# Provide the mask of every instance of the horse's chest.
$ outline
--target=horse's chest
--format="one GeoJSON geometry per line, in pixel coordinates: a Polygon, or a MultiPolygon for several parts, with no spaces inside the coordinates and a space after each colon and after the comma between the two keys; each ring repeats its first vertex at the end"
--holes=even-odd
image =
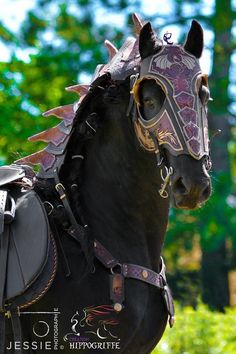
{"type": "Polygon", "coordinates": [[[163,301],[159,291],[139,281],[129,279],[125,280],[125,298],[123,310],[118,313],[114,311],[110,298],[109,283],[109,272],[98,264],[95,274],[86,275],[81,281],[82,269],[77,270],[78,276],[73,276],[67,279],[59,270],[55,283],[43,299],[29,309],[30,314],[24,313],[22,317],[24,332],[24,341],[31,343],[36,342],[35,346],[47,346],[52,351],[62,348],[64,353],[71,353],[71,350],[82,350],[86,353],[102,352],[107,353],[113,352],[134,353],[148,353],[160,338],[166,324],[166,314],[163,308],[163,301]]]}

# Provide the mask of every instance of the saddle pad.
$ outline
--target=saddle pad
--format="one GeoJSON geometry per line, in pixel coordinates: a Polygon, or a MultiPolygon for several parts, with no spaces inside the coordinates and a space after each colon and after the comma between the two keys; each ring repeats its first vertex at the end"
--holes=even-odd
{"type": "Polygon", "coordinates": [[[50,237],[49,236],[49,226],[46,212],[42,203],[37,194],[32,190],[25,192],[16,191],[10,191],[10,194],[15,199],[16,205],[16,211],[15,218],[10,225],[9,245],[7,267],[5,295],[6,299],[12,298],[22,293],[38,278],[44,267],[48,257],[50,237]]]}

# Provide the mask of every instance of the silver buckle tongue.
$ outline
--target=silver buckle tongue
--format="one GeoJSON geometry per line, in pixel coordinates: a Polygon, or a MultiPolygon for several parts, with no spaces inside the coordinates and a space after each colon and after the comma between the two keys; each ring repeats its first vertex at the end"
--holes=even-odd
{"type": "Polygon", "coordinates": [[[166,191],[166,187],[168,186],[170,179],[170,177],[173,173],[173,167],[170,166],[169,170],[168,167],[164,166],[166,175],[164,178],[163,171],[161,168],[161,172],[160,172],[163,183],[161,184],[161,188],[159,189],[159,193],[162,198],[168,198],[168,192],[166,191]]]}

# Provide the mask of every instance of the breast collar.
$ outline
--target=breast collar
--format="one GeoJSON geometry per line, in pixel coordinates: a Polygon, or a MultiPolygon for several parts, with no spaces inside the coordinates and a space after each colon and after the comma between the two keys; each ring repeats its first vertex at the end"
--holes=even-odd
{"type": "Polygon", "coordinates": [[[202,103],[199,97],[198,93],[201,82],[204,77],[202,74],[198,59],[184,50],[183,47],[176,45],[163,46],[162,50],[155,55],[145,58],[140,65],[140,75],[134,84],[132,92],[136,101],[135,128],[136,134],[140,142],[146,150],[151,151],[157,150],[157,145],[165,147],[172,154],[176,156],[183,154],[188,154],[199,161],[204,155],[209,155],[208,129],[206,107],[202,103]],[[167,96],[162,107],[156,116],[149,120],[145,120],[142,116],[140,111],[139,92],[140,83],[147,79],[155,79],[167,96]],[[159,143],[155,145],[154,135],[159,143]]]}

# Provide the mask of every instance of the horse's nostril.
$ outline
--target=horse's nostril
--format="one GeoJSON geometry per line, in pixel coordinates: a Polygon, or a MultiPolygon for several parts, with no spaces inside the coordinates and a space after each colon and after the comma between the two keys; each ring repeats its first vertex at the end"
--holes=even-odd
{"type": "Polygon", "coordinates": [[[202,192],[202,196],[204,200],[209,198],[211,192],[211,188],[209,182],[205,188],[204,188],[202,192]]]}
{"type": "Polygon", "coordinates": [[[177,194],[181,195],[186,194],[187,190],[186,186],[185,186],[182,178],[181,177],[177,179],[173,184],[173,190],[175,194],[177,194]]]}

